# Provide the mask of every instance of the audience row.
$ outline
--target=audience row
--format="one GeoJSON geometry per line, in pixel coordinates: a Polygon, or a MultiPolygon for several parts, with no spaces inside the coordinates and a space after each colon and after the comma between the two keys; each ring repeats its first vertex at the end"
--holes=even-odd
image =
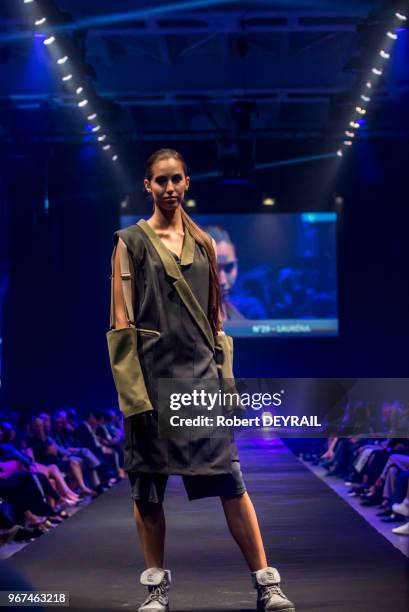
{"type": "Polygon", "coordinates": [[[123,466],[123,424],[120,412],[88,410],[79,415],[74,409],[70,408],[52,413],[42,412],[25,419],[17,414],[0,414],[0,541],[29,541],[40,536],[68,518],[70,514],[69,509],[78,506],[83,499],[96,497],[125,477],[123,466]]]}

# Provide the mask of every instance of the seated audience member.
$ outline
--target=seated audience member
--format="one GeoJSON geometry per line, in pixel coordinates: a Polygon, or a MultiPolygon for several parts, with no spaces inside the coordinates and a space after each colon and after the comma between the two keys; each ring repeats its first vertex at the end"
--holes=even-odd
{"type": "Polygon", "coordinates": [[[55,488],[60,495],[67,506],[76,505],[79,501],[79,496],[68,486],[58,465],[58,451],[56,447],[48,441],[45,435],[43,421],[38,417],[33,417],[29,425],[28,430],[29,434],[25,442],[25,451],[34,461],[33,470],[44,474],[55,483],[55,488]]]}
{"type": "MultiPolygon", "coordinates": [[[[15,437],[15,432],[13,426],[9,423],[4,422],[0,424],[0,462],[3,462],[3,478],[5,478],[6,471],[4,467],[7,463],[8,473],[14,473],[18,471],[24,472],[29,472],[32,479],[38,489],[41,493],[44,501],[48,508],[60,506],[65,501],[54,488],[51,484],[46,475],[37,469],[37,465],[32,458],[24,452],[17,449],[11,444],[4,444],[3,441],[6,431],[8,442],[13,441],[15,437]]],[[[64,518],[69,516],[64,512],[64,518]]]]}
{"type": "Polygon", "coordinates": [[[113,450],[114,460],[118,475],[122,479],[126,477],[126,475],[123,469],[123,451],[120,443],[121,439],[120,432],[116,432],[112,434],[106,422],[107,417],[107,413],[103,411],[96,411],[95,416],[97,420],[96,434],[103,445],[113,450]]]}
{"type": "Polygon", "coordinates": [[[103,478],[103,485],[112,485],[114,481],[118,478],[118,471],[113,449],[107,446],[101,442],[96,432],[98,422],[95,414],[97,411],[90,409],[83,412],[83,419],[76,431],[76,438],[79,445],[86,447],[101,461],[101,470],[103,478]]]}
{"type": "Polygon", "coordinates": [[[86,495],[93,495],[95,492],[87,487],[84,481],[82,469],[83,459],[76,455],[71,451],[58,444],[51,434],[51,416],[47,413],[42,413],[37,416],[43,420],[43,428],[46,441],[57,451],[58,460],[61,462],[61,467],[65,473],[69,474],[74,483],[79,489],[81,494],[86,495]]]}
{"type": "Polygon", "coordinates": [[[22,528],[18,533],[18,540],[29,539],[49,530],[52,526],[61,522],[69,516],[57,506],[53,508],[46,502],[46,495],[54,496],[52,488],[45,476],[30,473],[18,460],[11,460],[0,463],[0,498],[4,503],[0,504],[0,528],[11,528],[16,525],[22,528]],[[31,531],[39,526],[40,531],[31,531]]]}
{"type": "MultiPolygon", "coordinates": [[[[91,450],[85,447],[78,446],[74,436],[75,432],[68,422],[66,411],[62,410],[54,414],[53,419],[52,438],[59,447],[64,450],[67,455],[71,457],[77,457],[81,458],[84,472],[91,482],[93,487],[99,487],[101,483],[98,473],[98,469],[101,463],[91,450]]],[[[95,490],[87,488],[86,494],[95,494],[95,490]]]]}

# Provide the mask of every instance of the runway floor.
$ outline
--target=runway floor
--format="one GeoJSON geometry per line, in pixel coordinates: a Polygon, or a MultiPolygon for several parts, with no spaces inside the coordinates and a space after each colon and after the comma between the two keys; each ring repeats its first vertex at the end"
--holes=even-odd
{"type": "MultiPolygon", "coordinates": [[[[295,602],[297,611],[324,612],[407,612],[409,608],[409,583],[408,560],[338,496],[313,474],[278,441],[242,439],[239,444],[242,467],[248,489],[257,510],[270,563],[281,571],[284,592],[295,602]]],[[[123,481],[63,524],[13,556],[10,562],[39,590],[70,591],[70,611],[97,610],[123,611],[135,609],[145,596],[145,590],[138,582],[143,563],[133,520],[127,481],[123,481]]],[[[180,478],[172,477],[168,486],[165,507],[167,515],[167,567],[172,570],[171,612],[254,612],[255,595],[246,565],[228,532],[218,498],[188,502],[180,478]]]]}

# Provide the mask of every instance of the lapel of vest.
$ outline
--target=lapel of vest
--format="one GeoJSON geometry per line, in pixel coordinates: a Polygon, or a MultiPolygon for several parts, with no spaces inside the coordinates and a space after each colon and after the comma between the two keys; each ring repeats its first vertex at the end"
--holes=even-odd
{"type": "MultiPolygon", "coordinates": [[[[184,304],[206,339],[213,351],[215,345],[213,333],[208,318],[200,305],[170,252],[155,232],[145,220],[141,219],[137,224],[146,234],[162,262],[167,276],[171,278],[174,286],[184,304]]],[[[185,226],[185,240],[182,254],[181,263],[187,264],[193,262],[195,242],[185,226]]]]}

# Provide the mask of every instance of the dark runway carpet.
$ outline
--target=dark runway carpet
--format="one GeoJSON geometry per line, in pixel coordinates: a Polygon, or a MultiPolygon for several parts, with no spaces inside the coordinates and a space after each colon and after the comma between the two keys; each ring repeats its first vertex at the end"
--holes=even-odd
{"type": "MultiPolygon", "coordinates": [[[[297,604],[297,611],[324,612],[409,612],[409,579],[407,559],[369,525],[351,508],[308,470],[280,442],[240,440],[239,447],[245,480],[259,517],[270,563],[281,571],[284,592],[297,604]]],[[[145,589],[138,584],[143,563],[133,519],[127,481],[124,481],[50,533],[13,556],[13,565],[27,577],[38,590],[70,591],[70,610],[136,610],[137,605],[145,596],[145,589]]],[[[219,612],[224,611],[249,612],[254,610],[255,595],[246,565],[227,530],[220,502],[217,498],[188,502],[180,479],[176,477],[169,481],[166,500],[167,526],[167,567],[172,570],[171,612],[219,612]]]]}

